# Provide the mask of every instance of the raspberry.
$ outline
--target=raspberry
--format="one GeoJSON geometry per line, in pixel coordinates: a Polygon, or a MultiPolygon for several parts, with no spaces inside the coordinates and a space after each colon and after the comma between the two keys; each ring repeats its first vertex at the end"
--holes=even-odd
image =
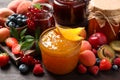
{"type": "Polygon", "coordinates": [[[34,62],[34,58],[33,57],[29,55],[26,55],[21,58],[21,62],[26,64],[29,65],[34,65],[33,62],[34,62]]]}
{"type": "Polygon", "coordinates": [[[115,58],[113,62],[113,64],[120,66],[120,58],[115,58]]]}
{"type": "Polygon", "coordinates": [[[41,64],[35,64],[34,68],[33,69],[33,74],[36,75],[40,75],[44,73],[43,68],[42,69],[41,64]]]}
{"type": "Polygon", "coordinates": [[[95,75],[97,75],[99,71],[99,67],[97,66],[92,66],[88,68],[89,72],[95,75]]]}
{"type": "Polygon", "coordinates": [[[87,68],[83,65],[81,63],[78,67],[78,72],[83,74],[87,72],[87,68]]]}

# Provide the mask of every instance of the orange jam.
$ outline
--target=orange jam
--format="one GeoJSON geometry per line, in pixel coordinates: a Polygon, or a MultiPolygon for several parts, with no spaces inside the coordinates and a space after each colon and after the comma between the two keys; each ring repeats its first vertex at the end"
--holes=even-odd
{"type": "Polygon", "coordinates": [[[55,74],[61,75],[66,74],[74,70],[78,62],[78,54],[80,47],[80,42],[78,41],[71,41],[64,38],[61,34],[57,32],[55,28],[51,28],[43,32],[41,36],[40,37],[39,45],[41,50],[43,63],[48,71],[49,71],[55,74]]]}

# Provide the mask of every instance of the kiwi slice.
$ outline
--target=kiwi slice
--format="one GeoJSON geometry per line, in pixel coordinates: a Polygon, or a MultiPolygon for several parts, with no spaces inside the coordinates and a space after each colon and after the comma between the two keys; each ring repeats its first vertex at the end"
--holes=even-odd
{"type": "Polygon", "coordinates": [[[110,44],[110,45],[115,51],[120,52],[120,41],[118,40],[114,41],[113,40],[110,44]]]}
{"type": "Polygon", "coordinates": [[[110,60],[111,62],[115,57],[115,51],[108,45],[102,45],[97,51],[98,57],[101,59],[106,58],[110,60]]]}

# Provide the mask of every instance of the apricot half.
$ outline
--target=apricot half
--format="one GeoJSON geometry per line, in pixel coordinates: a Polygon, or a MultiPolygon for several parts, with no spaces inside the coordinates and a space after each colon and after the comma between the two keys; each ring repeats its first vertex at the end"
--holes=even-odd
{"type": "Polygon", "coordinates": [[[115,58],[115,51],[108,45],[103,45],[98,49],[97,53],[99,58],[102,59],[106,58],[107,59],[111,61],[115,58]]]}

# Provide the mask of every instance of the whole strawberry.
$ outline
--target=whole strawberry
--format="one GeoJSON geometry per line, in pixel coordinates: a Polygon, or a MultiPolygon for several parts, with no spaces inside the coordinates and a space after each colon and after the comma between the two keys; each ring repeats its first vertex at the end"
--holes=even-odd
{"type": "Polygon", "coordinates": [[[34,68],[33,69],[33,74],[38,76],[39,75],[43,74],[44,72],[42,67],[41,64],[35,64],[34,68]]]}
{"type": "Polygon", "coordinates": [[[8,57],[7,53],[0,53],[0,67],[2,67],[8,64],[9,60],[9,55],[8,57]]]}
{"type": "Polygon", "coordinates": [[[102,59],[100,62],[99,68],[101,69],[99,70],[109,70],[113,67],[112,66],[111,62],[107,59],[102,59]]]}

